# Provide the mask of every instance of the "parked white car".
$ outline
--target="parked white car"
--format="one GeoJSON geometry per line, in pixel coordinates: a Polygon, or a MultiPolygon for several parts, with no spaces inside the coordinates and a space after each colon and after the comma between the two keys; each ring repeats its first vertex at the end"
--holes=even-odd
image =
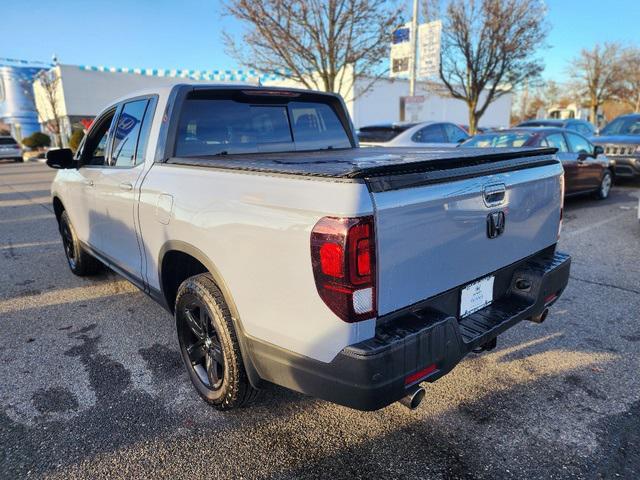
{"type": "Polygon", "coordinates": [[[23,162],[23,154],[22,149],[18,143],[13,137],[9,136],[0,136],[0,160],[8,159],[17,162],[23,162]]]}
{"type": "Polygon", "coordinates": [[[59,169],[52,186],[53,204],[70,270],[77,275],[91,275],[104,264],[120,273],[174,315],[184,364],[199,395],[220,410],[244,405],[266,381],[355,408],[371,411],[399,400],[414,408],[426,393],[419,382],[434,381],[449,372],[468,352],[494,348],[497,335],[524,319],[541,322],[568,282],[570,258],[555,251],[562,217],[563,168],[551,150],[453,150],[433,153],[380,148],[360,149],[341,97],[312,91],[241,86],[178,85],[133,95],[113,104],[97,116],[74,157],[69,149],[49,150],[47,165],[59,169]]]}
{"type": "Polygon", "coordinates": [[[461,127],[449,122],[442,122],[429,121],[420,123],[403,122],[374,125],[362,127],[356,132],[361,146],[409,147],[432,147],[436,148],[443,147],[447,148],[454,147],[469,138],[468,133],[461,127]]]}

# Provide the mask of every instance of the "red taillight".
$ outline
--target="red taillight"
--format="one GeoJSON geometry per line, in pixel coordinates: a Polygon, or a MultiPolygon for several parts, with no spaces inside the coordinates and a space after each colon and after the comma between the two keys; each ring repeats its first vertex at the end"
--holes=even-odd
{"type": "Polygon", "coordinates": [[[323,217],[314,227],[311,234],[311,256],[316,286],[321,298],[333,312],[346,322],[354,322],[376,317],[375,260],[375,245],[373,216],[346,218],[323,217]]]}
{"type": "Polygon", "coordinates": [[[357,252],[356,256],[357,264],[357,272],[359,276],[369,276],[371,273],[371,262],[370,247],[370,243],[369,239],[363,239],[358,242],[357,247],[357,252]]]}
{"type": "Polygon", "coordinates": [[[325,243],[320,248],[320,261],[322,273],[329,276],[340,278],[344,277],[343,266],[343,260],[344,252],[342,246],[334,243],[325,243]]]}

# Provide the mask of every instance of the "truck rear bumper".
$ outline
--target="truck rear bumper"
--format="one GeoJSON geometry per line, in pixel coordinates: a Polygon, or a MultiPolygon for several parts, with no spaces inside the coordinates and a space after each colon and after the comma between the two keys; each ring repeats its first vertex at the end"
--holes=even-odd
{"type": "Polygon", "coordinates": [[[404,310],[379,319],[375,337],[343,349],[329,364],[301,356],[255,340],[248,343],[257,372],[262,379],[326,400],[360,410],[376,410],[397,401],[415,389],[415,385],[424,381],[433,382],[453,369],[470,351],[487,343],[506,330],[522,320],[539,315],[557,300],[567,285],[570,267],[570,257],[551,248],[543,251],[525,260],[495,272],[494,303],[462,319],[456,318],[461,286],[404,310]]]}

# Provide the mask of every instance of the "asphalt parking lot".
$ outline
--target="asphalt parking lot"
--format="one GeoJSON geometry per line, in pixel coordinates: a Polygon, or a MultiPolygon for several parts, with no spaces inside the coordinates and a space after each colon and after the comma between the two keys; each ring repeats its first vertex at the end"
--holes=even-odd
{"type": "Polygon", "coordinates": [[[583,198],[567,200],[561,249],[573,255],[571,283],[542,326],[524,322],[499,338],[497,350],[465,359],[452,373],[427,388],[427,398],[415,412],[396,404],[373,414],[355,411],[274,387],[267,389],[253,407],[223,414],[206,406],[193,390],[182,366],[171,316],[113,272],[88,280],[75,277],[68,270],[49,201],[49,185],[54,173],[40,163],[0,164],[0,169],[0,478],[319,478],[640,478],[640,226],[636,217],[640,183],[617,185],[606,202],[583,198]]]}

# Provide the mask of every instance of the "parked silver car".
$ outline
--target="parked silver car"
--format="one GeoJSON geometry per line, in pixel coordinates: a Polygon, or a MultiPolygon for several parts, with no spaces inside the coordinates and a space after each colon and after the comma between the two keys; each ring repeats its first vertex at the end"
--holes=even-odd
{"type": "Polygon", "coordinates": [[[10,159],[16,162],[23,162],[22,149],[13,137],[9,136],[0,136],[0,160],[10,159]]]}
{"type": "Polygon", "coordinates": [[[373,125],[360,128],[357,133],[361,146],[409,147],[454,147],[469,138],[468,133],[458,125],[448,122],[427,121],[416,123],[405,122],[373,125]]]}

